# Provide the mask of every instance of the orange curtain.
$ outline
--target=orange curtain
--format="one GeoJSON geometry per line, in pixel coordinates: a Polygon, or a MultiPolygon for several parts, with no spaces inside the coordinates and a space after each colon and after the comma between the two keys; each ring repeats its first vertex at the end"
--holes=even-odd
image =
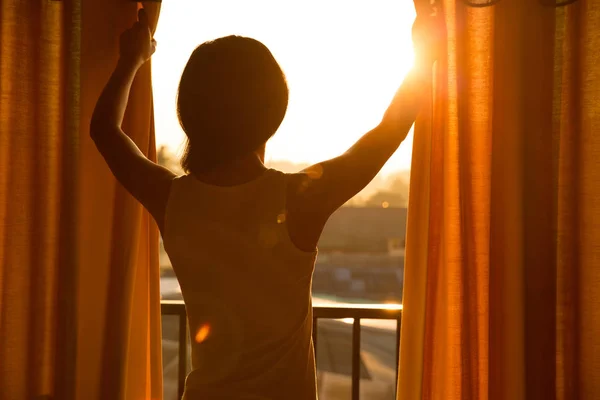
{"type": "Polygon", "coordinates": [[[78,105],[80,97],[78,74],[79,69],[80,11],[78,4],[70,2],[2,1],[0,5],[0,400],[31,399],[44,395],[67,399],[73,398],[71,379],[75,370],[76,354],[73,345],[77,340],[76,323],[73,311],[76,306],[75,280],[77,275],[76,208],[78,199],[76,190],[79,140],[78,105]]]}
{"type": "MultiPolygon", "coordinates": [[[[0,0],[0,400],[30,399],[45,395],[57,399],[158,399],[162,398],[158,253],[158,231],[148,215],[114,180],[89,138],[89,123],[95,103],[116,62],[118,54],[118,34],[135,21],[137,4],[133,2],[116,0],[95,2],[75,0],[33,2],[14,0],[0,0]]],[[[150,158],[155,158],[150,64],[138,73],[123,127],[150,158]]],[[[155,26],[158,17],[159,6],[148,3],[147,8],[155,26]]]]}
{"type": "Polygon", "coordinates": [[[600,399],[600,186],[600,55],[600,0],[580,0],[561,5],[553,0],[501,0],[485,7],[474,7],[467,4],[484,5],[492,1],[442,0],[448,33],[446,54],[436,67],[431,106],[416,121],[408,221],[403,320],[400,349],[398,396],[399,400],[432,399],[528,399],[600,399]]]}

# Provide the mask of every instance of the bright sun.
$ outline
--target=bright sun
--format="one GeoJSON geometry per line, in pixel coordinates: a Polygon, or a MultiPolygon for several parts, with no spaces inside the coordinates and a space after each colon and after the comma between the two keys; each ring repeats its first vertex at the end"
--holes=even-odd
{"type": "MultiPolygon", "coordinates": [[[[413,57],[410,33],[415,14],[412,0],[215,0],[211,1],[179,0],[163,3],[156,35],[158,46],[153,62],[153,78],[157,135],[157,142],[178,149],[184,138],[175,114],[175,96],[180,75],[192,50],[203,41],[231,34],[238,34],[253,37],[265,43],[271,50],[286,74],[290,89],[290,101],[287,115],[279,131],[269,144],[267,158],[302,163],[312,163],[340,155],[363,134],[377,124],[404,76],[412,65],[413,57]]],[[[410,168],[411,139],[408,139],[386,166],[386,170],[410,168]]]]}

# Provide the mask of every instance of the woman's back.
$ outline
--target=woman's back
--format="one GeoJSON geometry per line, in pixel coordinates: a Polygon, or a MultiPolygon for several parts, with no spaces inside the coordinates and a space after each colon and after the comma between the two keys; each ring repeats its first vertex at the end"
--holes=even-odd
{"type": "Polygon", "coordinates": [[[181,285],[188,315],[192,345],[192,370],[186,382],[186,399],[316,399],[314,355],[311,336],[312,330],[311,280],[317,252],[300,251],[290,240],[286,223],[286,175],[276,170],[266,170],[259,178],[241,185],[226,187],[208,185],[191,176],[183,176],[173,181],[167,207],[163,237],[166,249],[181,285]]]}

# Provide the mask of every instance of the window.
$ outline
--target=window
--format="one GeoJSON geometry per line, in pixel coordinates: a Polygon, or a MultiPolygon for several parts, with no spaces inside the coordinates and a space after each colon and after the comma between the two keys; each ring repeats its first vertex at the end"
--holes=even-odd
{"type": "MultiPolygon", "coordinates": [[[[359,137],[377,124],[412,63],[411,27],[414,14],[413,2],[394,0],[367,1],[319,0],[288,1],[266,0],[180,1],[163,3],[156,37],[159,46],[153,60],[153,77],[157,144],[160,163],[178,171],[178,157],[184,137],[175,114],[175,96],[181,72],[192,50],[203,41],[231,34],[239,34],[259,39],[269,47],[287,75],[290,91],[289,109],[280,129],[267,147],[268,166],[287,172],[293,172],[311,164],[339,155],[352,145],[359,137]]],[[[319,256],[313,282],[314,304],[401,303],[404,243],[412,137],[412,133],[370,185],[331,217],[319,243],[319,256]]],[[[361,396],[368,399],[393,399],[395,388],[395,321],[364,321],[361,355],[361,396]]],[[[350,357],[347,346],[352,327],[343,320],[319,322],[318,370],[320,398],[327,400],[350,399],[350,357]]],[[[164,299],[182,298],[167,256],[161,247],[161,291],[164,299]]],[[[165,368],[172,364],[177,352],[171,341],[178,339],[174,322],[165,316],[163,321],[165,368]]],[[[176,394],[173,373],[165,372],[165,400],[175,399],[176,394]]]]}

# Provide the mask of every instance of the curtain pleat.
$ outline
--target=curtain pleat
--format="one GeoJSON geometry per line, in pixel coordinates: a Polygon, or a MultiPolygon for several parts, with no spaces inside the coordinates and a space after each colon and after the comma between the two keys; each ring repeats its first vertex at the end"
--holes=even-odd
{"type": "Polygon", "coordinates": [[[0,399],[29,399],[44,395],[54,395],[58,398],[72,398],[65,375],[74,372],[75,354],[74,304],[76,299],[72,284],[76,271],[77,246],[73,234],[76,222],[73,210],[76,204],[77,150],[79,131],[77,104],[78,100],[79,8],[74,2],[36,4],[32,2],[2,1],[0,7],[0,302],[0,399]]]}
{"type": "MultiPolygon", "coordinates": [[[[162,364],[160,320],[160,302],[158,258],[158,230],[148,214],[115,180],[87,134],[81,144],[82,163],[81,174],[81,218],[91,222],[81,227],[82,250],[80,254],[80,265],[85,265],[88,273],[79,275],[80,301],[95,309],[96,313],[80,313],[80,317],[85,321],[79,334],[87,339],[80,342],[78,353],[86,356],[79,359],[82,366],[90,363],[95,369],[82,375],[77,391],[79,398],[118,399],[157,399],[162,397],[162,364]]],[[[109,2],[85,2],[83,6],[82,47],[82,78],[81,127],[87,133],[94,106],[118,59],[118,39],[121,32],[132,25],[137,16],[137,3],[114,0],[109,2]]],[[[150,159],[156,160],[150,66],[148,62],[139,70],[133,85],[123,125],[123,129],[150,159]]],[[[160,5],[149,3],[145,5],[153,28],[157,23],[160,5]]]]}

